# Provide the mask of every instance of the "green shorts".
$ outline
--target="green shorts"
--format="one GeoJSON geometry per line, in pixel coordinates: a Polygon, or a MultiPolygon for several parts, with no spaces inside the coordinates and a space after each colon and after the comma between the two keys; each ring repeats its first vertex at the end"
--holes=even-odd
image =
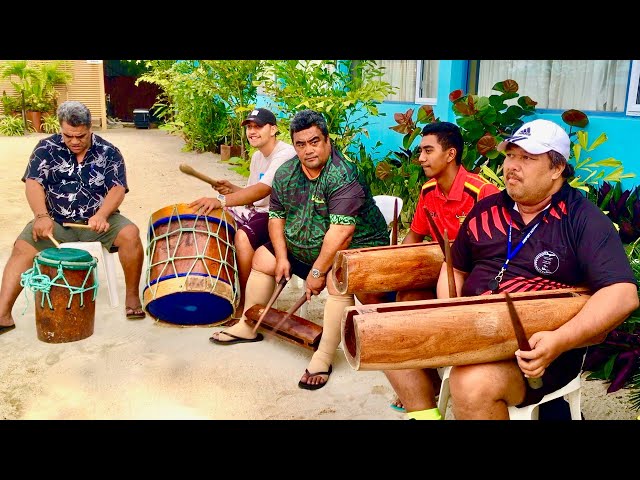
{"type": "MultiPolygon", "coordinates": [[[[108,219],[110,226],[107,232],[101,233],[88,229],[69,227],[64,227],[60,224],[54,221],[53,238],[60,243],[81,241],[86,242],[99,241],[108,250],[110,250],[119,232],[126,226],[134,223],[119,213],[113,213],[108,219]]],[[[17,238],[25,241],[34,247],[39,251],[56,246],[47,238],[39,238],[37,242],[34,242],[32,236],[32,227],[35,220],[31,220],[25,227],[17,238]]]]}

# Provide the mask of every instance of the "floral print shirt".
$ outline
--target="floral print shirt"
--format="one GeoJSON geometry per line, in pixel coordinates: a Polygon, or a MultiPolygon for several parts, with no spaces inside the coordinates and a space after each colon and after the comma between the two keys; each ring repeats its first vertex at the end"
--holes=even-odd
{"type": "Polygon", "coordinates": [[[84,223],[95,214],[102,204],[109,190],[115,186],[123,186],[128,193],[124,159],[119,149],[109,142],[92,133],[91,145],[87,151],[82,162],[78,163],[76,155],[67,148],[60,133],[39,141],[32,153],[22,180],[31,179],[38,181],[44,187],[47,209],[57,223],[67,222],[84,223]]]}

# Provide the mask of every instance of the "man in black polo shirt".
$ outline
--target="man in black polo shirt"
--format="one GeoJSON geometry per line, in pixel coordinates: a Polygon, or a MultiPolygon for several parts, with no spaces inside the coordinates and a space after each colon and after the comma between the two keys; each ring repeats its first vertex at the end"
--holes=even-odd
{"type": "MultiPolygon", "coordinates": [[[[553,122],[539,119],[521,125],[515,134],[499,144],[498,149],[505,152],[503,168],[505,190],[478,202],[464,221],[453,245],[451,257],[458,296],[470,296],[496,293],[556,289],[584,285],[592,291],[591,297],[577,315],[557,330],[535,332],[529,339],[531,351],[517,351],[515,360],[452,367],[450,383],[454,414],[457,419],[509,419],[507,406],[523,406],[537,403],[544,395],[565,385],[581,371],[586,346],[603,341],[607,333],[623,322],[639,305],[636,281],[619,236],[611,221],[577,189],[570,186],[565,180],[573,175],[573,167],[569,164],[570,140],[565,131],[553,122]],[[531,389],[524,377],[543,378],[543,388],[531,389]]],[[[409,417],[420,418],[422,409],[420,396],[417,392],[412,398],[403,398],[409,417]]],[[[439,299],[449,297],[446,264],[441,269],[437,290],[439,299]]]]}

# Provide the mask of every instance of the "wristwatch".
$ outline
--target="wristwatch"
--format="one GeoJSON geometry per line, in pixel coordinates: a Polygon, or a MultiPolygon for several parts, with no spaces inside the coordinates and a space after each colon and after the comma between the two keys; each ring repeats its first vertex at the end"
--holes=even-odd
{"type": "Polygon", "coordinates": [[[220,207],[224,209],[226,206],[226,199],[225,195],[221,194],[218,194],[216,198],[220,201],[221,205],[222,206],[220,207]]]}
{"type": "Polygon", "coordinates": [[[318,278],[325,276],[327,274],[321,272],[316,268],[312,268],[311,271],[312,277],[317,279],[318,278]]]}

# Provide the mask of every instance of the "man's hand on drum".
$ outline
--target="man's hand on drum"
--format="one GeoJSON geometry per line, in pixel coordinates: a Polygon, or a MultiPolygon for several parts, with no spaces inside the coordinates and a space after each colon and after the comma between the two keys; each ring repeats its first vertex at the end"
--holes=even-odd
{"type": "Polygon", "coordinates": [[[42,216],[44,217],[36,218],[32,227],[32,237],[34,242],[38,242],[38,238],[46,238],[50,235],[53,235],[53,220],[47,216],[42,216]]]}
{"type": "Polygon", "coordinates": [[[222,208],[220,201],[214,198],[207,197],[203,197],[189,204],[189,206],[195,210],[197,214],[203,215],[207,215],[213,210],[222,208]]]}
{"type": "Polygon", "coordinates": [[[106,217],[98,213],[89,218],[87,224],[94,232],[102,233],[107,232],[110,226],[108,222],[106,217]]]}

